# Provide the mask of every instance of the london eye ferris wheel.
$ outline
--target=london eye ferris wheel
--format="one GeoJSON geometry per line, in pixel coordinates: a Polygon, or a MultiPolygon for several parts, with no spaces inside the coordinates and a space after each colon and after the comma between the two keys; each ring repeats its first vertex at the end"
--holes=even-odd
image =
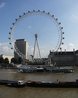
{"type": "Polygon", "coordinates": [[[9,44],[11,49],[16,52],[19,56],[20,57],[24,59],[25,57],[26,56],[22,53],[21,52],[15,44],[14,44],[16,39],[20,39],[21,37],[25,39],[30,45],[32,52],[29,53],[32,53],[35,58],[34,53],[35,55],[36,45],[37,44],[40,57],[43,57],[43,53],[40,51],[44,51],[44,55],[45,53],[45,52],[50,50],[57,51],[61,50],[61,48],[64,43],[63,41],[64,37],[63,27],[61,26],[61,22],[58,21],[58,18],[54,17],[56,16],[54,15],[49,12],[37,10],[31,10],[33,11],[29,11],[25,12],[17,18],[15,20],[12,24],[11,28],[10,26],[9,39],[8,37],[9,41],[9,44]],[[34,41],[34,34],[35,36],[35,44],[33,43],[34,41]],[[39,42],[38,40],[39,38],[39,42]]]}

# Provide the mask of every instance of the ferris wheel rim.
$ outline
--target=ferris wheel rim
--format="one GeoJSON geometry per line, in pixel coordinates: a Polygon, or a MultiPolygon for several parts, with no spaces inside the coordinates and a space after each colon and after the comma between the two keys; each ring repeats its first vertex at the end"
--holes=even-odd
{"type": "Polygon", "coordinates": [[[11,45],[11,49],[15,49],[14,50],[20,57],[24,58],[25,56],[25,55],[21,53],[17,47],[17,46],[14,45],[14,48],[13,45],[12,40],[13,42],[12,34],[16,24],[23,18],[27,16],[31,16],[29,15],[33,14],[36,15],[34,14],[41,15],[39,14],[43,15],[41,14],[46,15],[50,17],[54,20],[58,27],[60,32],[60,42],[58,37],[58,41],[56,47],[55,45],[54,51],[62,50],[61,49],[61,45],[65,44],[62,42],[64,38],[63,34],[64,36],[64,32],[62,31],[63,27],[61,26],[61,22],[58,21],[58,18],[54,18],[56,17],[52,14],[50,14],[50,12],[43,11],[39,10],[31,10],[33,11],[28,11],[25,13],[24,11],[23,15],[19,15],[19,17],[15,19],[15,21],[16,22],[12,23],[12,27],[10,27],[9,38],[9,42],[10,40],[9,44],[11,45]]]}

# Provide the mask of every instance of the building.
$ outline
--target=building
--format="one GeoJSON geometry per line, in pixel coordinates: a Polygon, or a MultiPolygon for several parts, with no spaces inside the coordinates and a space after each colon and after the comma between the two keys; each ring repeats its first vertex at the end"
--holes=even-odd
{"type": "MultiPolygon", "coordinates": [[[[27,42],[23,39],[17,39],[15,43],[15,44],[17,48],[20,52],[21,53],[25,56],[25,60],[27,57],[27,42]]],[[[19,57],[19,56],[15,51],[14,53],[14,58],[18,59],[19,57]]]]}
{"type": "Polygon", "coordinates": [[[49,62],[54,65],[59,66],[75,66],[73,65],[78,66],[78,50],[76,51],[66,51],[56,52],[52,52],[50,51],[48,58],[49,58],[49,62]]]}

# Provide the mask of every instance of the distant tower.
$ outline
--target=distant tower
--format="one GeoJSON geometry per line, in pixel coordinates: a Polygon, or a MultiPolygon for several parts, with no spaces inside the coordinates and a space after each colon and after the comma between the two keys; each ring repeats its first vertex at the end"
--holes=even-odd
{"type": "Polygon", "coordinates": [[[41,57],[39,46],[38,41],[38,36],[39,35],[35,34],[35,40],[34,47],[33,56],[33,60],[35,58],[36,48],[37,46],[39,57],[40,59],[41,57]]]}
{"type": "MultiPolygon", "coordinates": [[[[15,43],[16,46],[23,55],[25,55],[25,59],[27,59],[27,42],[23,39],[17,39],[15,43]]],[[[14,58],[18,59],[19,57],[19,56],[15,51],[14,53],[14,58]]]]}

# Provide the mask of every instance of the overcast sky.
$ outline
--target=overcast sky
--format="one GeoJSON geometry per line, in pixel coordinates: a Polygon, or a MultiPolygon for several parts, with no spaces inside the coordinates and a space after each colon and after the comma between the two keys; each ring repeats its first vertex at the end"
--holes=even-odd
{"type": "MultiPolygon", "coordinates": [[[[50,12],[51,14],[54,14],[56,18],[57,17],[62,24],[62,25],[64,28],[63,28],[63,31],[66,33],[64,34],[65,40],[64,40],[64,46],[63,46],[63,49],[67,49],[67,50],[73,50],[73,48],[78,49],[78,0],[0,0],[0,54],[4,54],[4,55],[11,55],[11,52],[10,49],[8,48],[8,32],[11,30],[9,29],[12,26],[12,24],[15,21],[15,18],[17,18],[18,16],[23,14],[23,12],[26,12],[26,11],[35,9],[36,10],[40,9],[40,10],[45,10],[46,12],[50,12]]],[[[54,29],[57,30],[55,29],[56,27],[54,27],[55,25],[53,26],[53,24],[50,23],[50,20],[44,16],[44,17],[41,17],[42,18],[42,20],[40,19],[40,17],[37,18],[37,19],[33,17],[32,18],[29,17],[29,20],[25,20],[24,22],[27,21],[27,23],[25,25],[26,25],[26,29],[22,27],[22,28],[21,28],[18,30],[18,28],[19,26],[17,25],[17,28],[16,31],[18,31],[18,32],[15,32],[16,35],[19,35],[18,33],[19,32],[21,36],[21,34],[24,35],[24,34],[22,34],[25,31],[25,32],[31,32],[32,33],[32,32],[35,32],[33,34],[35,34],[37,31],[40,32],[41,35],[43,36],[44,34],[46,38],[47,38],[47,36],[48,36],[48,38],[50,37],[50,35],[48,36],[48,33],[45,33],[51,31],[51,29],[52,29],[52,31],[54,31],[54,29]],[[43,23],[46,20],[45,25],[43,26],[43,24],[39,22],[43,20],[43,23]],[[40,28],[37,28],[40,27],[40,26],[42,27],[42,26],[46,28],[45,30],[41,28],[41,29],[40,28]],[[35,25],[37,25],[38,24],[38,27],[36,27],[36,29],[34,31],[35,25]],[[33,21],[35,21],[35,24],[34,23],[32,24],[33,21]],[[51,28],[51,26],[55,28],[51,28]],[[42,24],[41,26],[40,24],[42,24]],[[50,29],[48,30],[48,28],[50,29]],[[42,35],[41,32],[42,32],[42,35]],[[44,20],[43,19],[44,19],[44,20]]],[[[51,35],[52,38],[52,41],[51,41],[51,39],[46,39],[46,43],[48,43],[51,44],[51,42],[54,42],[56,44],[57,43],[57,37],[59,36],[57,34],[54,34],[52,33],[53,35],[51,35]],[[52,36],[54,36],[55,39],[54,40],[52,36]],[[48,40],[48,41],[47,41],[48,40]]],[[[44,43],[44,40],[41,40],[39,41],[40,43],[43,42],[43,44],[41,44],[41,48],[44,48],[42,47],[44,43]],[[40,42],[40,41],[42,41],[40,42]]],[[[44,51],[44,49],[41,50],[43,51],[43,54],[44,52],[47,51],[47,45],[45,44],[44,46],[46,47],[45,51],[44,51]],[[46,45],[46,46],[45,45],[46,45]]],[[[21,25],[21,24],[23,21],[19,23],[21,25]]],[[[52,43],[52,45],[54,48],[55,46],[53,46],[53,43],[52,43]]],[[[32,44],[34,44],[34,40],[33,40],[33,43],[32,44]]],[[[48,49],[49,50],[49,48],[51,48],[51,47],[49,47],[49,45],[48,46],[49,47],[48,49]]],[[[20,39],[21,37],[18,36],[20,39]]],[[[17,37],[17,36],[14,36],[17,37]]],[[[22,36],[23,39],[23,36],[22,36]]],[[[34,37],[33,38],[34,39],[34,37]]],[[[32,46],[34,46],[32,45],[32,46]]],[[[29,34],[30,35],[30,34],[29,34]]],[[[16,39],[16,38],[15,38],[16,39]]],[[[30,38],[31,39],[31,38],[30,38]]],[[[31,44],[30,45],[31,45],[31,44]]]]}

